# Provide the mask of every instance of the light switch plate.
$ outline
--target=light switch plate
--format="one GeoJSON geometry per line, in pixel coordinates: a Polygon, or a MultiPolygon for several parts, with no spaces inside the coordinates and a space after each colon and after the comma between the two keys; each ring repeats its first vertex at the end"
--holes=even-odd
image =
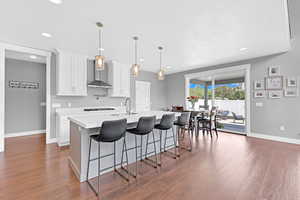
{"type": "Polygon", "coordinates": [[[263,107],[263,103],[261,102],[256,102],[256,107],[263,107]]]}

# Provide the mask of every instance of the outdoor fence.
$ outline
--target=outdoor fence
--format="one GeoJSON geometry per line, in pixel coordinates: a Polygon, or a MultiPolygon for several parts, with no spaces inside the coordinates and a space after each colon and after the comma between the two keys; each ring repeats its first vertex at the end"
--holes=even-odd
{"type": "MultiPolygon", "coordinates": [[[[219,110],[228,110],[228,111],[236,113],[237,115],[241,115],[245,116],[245,101],[243,100],[215,100],[215,106],[217,106],[219,110]]],[[[200,99],[195,105],[195,108],[198,109],[199,107],[199,105],[204,105],[204,99],[200,99]]],[[[211,100],[209,100],[208,103],[211,109],[211,100]]],[[[233,116],[231,114],[231,112],[229,116],[233,116]]]]}

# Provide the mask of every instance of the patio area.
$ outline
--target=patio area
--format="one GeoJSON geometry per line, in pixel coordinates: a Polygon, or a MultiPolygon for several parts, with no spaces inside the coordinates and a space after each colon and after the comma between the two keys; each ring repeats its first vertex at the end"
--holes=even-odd
{"type": "Polygon", "coordinates": [[[219,120],[219,122],[223,127],[219,129],[226,131],[232,132],[245,133],[246,129],[245,131],[245,122],[239,122],[235,121],[235,123],[233,119],[227,119],[225,120],[219,120]]]}

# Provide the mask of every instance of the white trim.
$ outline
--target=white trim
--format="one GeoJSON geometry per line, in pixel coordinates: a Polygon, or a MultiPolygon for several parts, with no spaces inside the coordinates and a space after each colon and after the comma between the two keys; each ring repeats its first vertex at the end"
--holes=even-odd
{"type": "Polygon", "coordinates": [[[0,47],[0,152],[4,152],[5,146],[4,134],[5,130],[5,122],[4,124],[5,116],[5,90],[2,88],[5,88],[5,48],[1,46],[0,47]]]}
{"type": "MultiPolygon", "coordinates": [[[[246,114],[245,112],[246,118],[246,135],[250,134],[251,130],[251,82],[250,77],[251,79],[250,72],[251,64],[242,65],[230,67],[225,67],[220,69],[210,70],[194,73],[184,75],[185,79],[185,97],[186,99],[189,95],[189,84],[191,79],[199,77],[212,76],[212,77],[216,74],[232,72],[241,70],[245,71],[245,76],[246,96],[246,100],[245,98],[246,104],[246,114]]],[[[188,107],[187,102],[185,98],[185,101],[186,108],[188,107]]]]}
{"type": "Polygon", "coordinates": [[[294,139],[282,137],[276,136],[268,135],[257,133],[252,133],[247,135],[248,137],[252,137],[257,138],[269,140],[280,142],[288,143],[293,144],[300,144],[300,139],[294,139]]]}
{"type": "Polygon", "coordinates": [[[52,143],[53,139],[50,139],[51,129],[51,93],[50,95],[51,89],[51,52],[49,51],[40,50],[21,46],[5,43],[0,43],[0,96],[3,98],[0,98],[0,148],[0,152],[4,151],[4,147],[5,145],[4,141],[5,131],[4,127],[5,125],[5,120],[4,116],[5,110],[5,59],[5,51],[8,50],[26,53],[33,54],[46,57],[46,142],[47,144],[52,143]]]}
{"type": "Polygon", "coordinates": [[[79,169],[78,169],[76,165],[70,156],[68,156],[69,164],[72,169],[72,170],[77,178],[81,181],[79,182],[83,182],[86,181],[82,178],[81,178],[79,169]]]}
{"type": "Polygon", "coordinates": [[[32,135],[41,134],[46,134],[46,130],[35,130],[31,131],[20,132],[12,133],[7,133],[5,134],[5,138],[15,137],[24,136],[32,135]]]}
{"type": "Polygon", "coordinates": [[[57,138],[52,138],[48,140],[47,143],[48,144],[57,143],[57,138]]]}

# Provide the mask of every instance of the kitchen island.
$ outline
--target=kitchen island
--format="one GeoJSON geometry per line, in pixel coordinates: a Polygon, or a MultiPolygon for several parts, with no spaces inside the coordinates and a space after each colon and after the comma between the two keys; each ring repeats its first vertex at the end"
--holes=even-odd
{"type": "MultiPolygon", "coordinates": [[[[124,113],[114,114],[104,114],[92,113],[88,115],[80,116],[69,116],[70,124],[70,151],[69,160],[71,167],[79,180],[82,182],[86,181],[87,168],[88,156],[88,146],[89,136],[93,134],[99,134],[99,130],[101,127],[103,121],[115,120],[127,118],[128,127],[135,126],[141,116],[156,116],[156,120],[160,120],[164,114],[169,114],[172,112],[160,111],[148,111],[144,112],[129,114],[124,113]]],[[[111,166],[113,165],[113,156],[101,159],[101,168],[104,173],[112,170],[111,166]]],[[[109,143],[102,143],[101,146],[101,156],[104,155],[111,154],[113,151],[113,145],[109,143]]],[[[123,139],[117,142],[116,149],[116,160],[119,166],[121,162],[122,146],[123,139]]],[[[97,176],[97,162],[91,162],[90,167],[89,179],[97,176]]],[[[134,135],[127,133],[126,135],[127,149],[134,147],[134,135]]],[[[97,143],[92,142],[91,158],[97,158],[97,143]]],[[[131,150],[133,151],[128,151],[128,162],[131,163],[135,162],[135,150],[131,150]]],[[[167,140],[167,146],[170,148],[174,148],[170,144],[173,144],[173,140],[167,140]]],[[[154,130],[155,136],[155,140],[159,140],[159,132],[154,130]]],[[[149,145],[149,152],[152,152],[154,149],[153,145],[149,145]]],[[[156,146],[159,154],[159,144],[157,141],[156,146]]],[[[181,113],[175,113],[175,116],[179,116],[181,113]]],[[[168,131],[168,136],[171,136],[171,131],[168,131]]],[[[144,141],[143,148],[146,143],[146,140],[142,140],[144,141]]],[[[165,134],[163,134],[163,142],[164,140],[165,134]]]]}

